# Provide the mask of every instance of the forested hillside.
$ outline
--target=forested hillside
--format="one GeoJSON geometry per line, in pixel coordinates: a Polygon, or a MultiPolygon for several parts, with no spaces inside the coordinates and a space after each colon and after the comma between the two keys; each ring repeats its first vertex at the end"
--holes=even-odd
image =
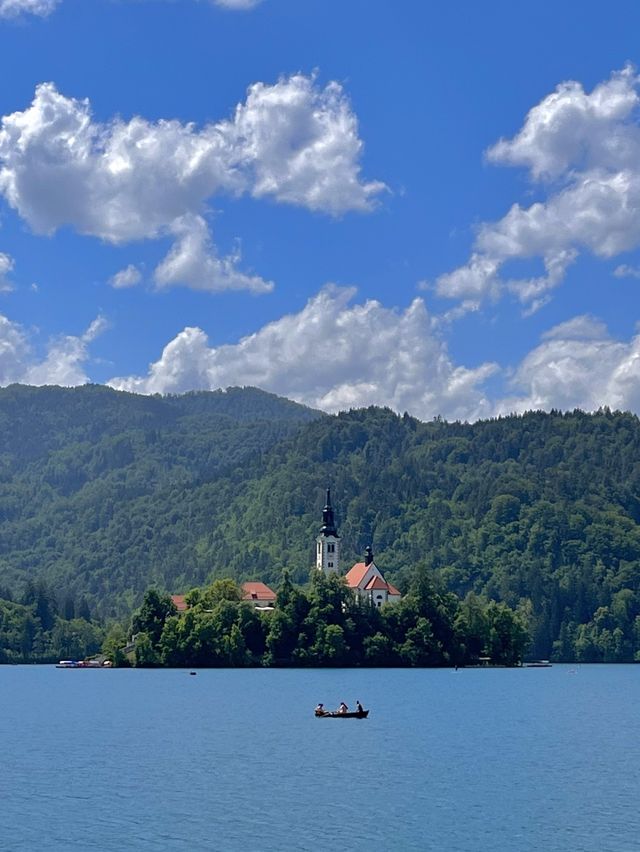
{"type": "Polygon", "coordinates": [[[254,564],[258,574],[276,580],[281,565],[296,568],[300,580],[313,557],[309,546],[319,515],[319,486],[323,479],[333,485],[334,502],[339,510],[345,564],[350,564],[371,541],[377,562],[402,589],[407,588],[416,565],[427,565],[444,587],[463,597],[469,590],[503,601],[525,613],[532,637],[533,656],[588,660],[632,660],[640,648],[640,422],[630,414],[536,413],[473,424],[424,423],[377,408],[352,412],[310,425],[288,443],[277,447],[264,461],[262,474],[247,485],[209,539],[210,560],[219,573],[241,573],[254,564]],[[316,491],[316,503],[309,514],[309,495],[316,491]]]}
{"type": "Polygon", "coordinates": [[[0,392],[0,585],[19,600],[27,577],[43,579],[60,598],[85,596],[92,612],[105,616],[129,614],[150,586],[180,593],[217,577],[254,578],[278,585],[285,567],[297,582],[307,582],[326,484],[331,485],[343,546],[343,565],[348,568],[371,542],[378,565],[404,590],[419,564],[431,570],[435,583],[463,597],[470,591],[503,601],[525,613],[532,635],[534,656],[589,660],[633,659],[640,649],[640,422],[630,414],[536,413],[471,424],[420,421],[375,408],[328,417],[252,389],[169,398],[135,396],[93,386],[71,390],[11,387],[0,392]]]}
{"type": "Polygon", "coordinates": [[[203,504],[192,498],[220,484],[220,495],[234,487],[242,468],[305,423],[323,415],[318,412],[252,388],[160,398],[131,395],[95,385],[71,389],[12,386],[0,391],[0,588],[20,599],[28,578],[45,580],[56,597],[90,598],[92,613],[111,615],[129,613],[149,584],[156,581],[163,587],[188,586],[209,573],[209,566],[198,556],[197,544],[215,524],[214,507],[219,496],[203,504]]]}

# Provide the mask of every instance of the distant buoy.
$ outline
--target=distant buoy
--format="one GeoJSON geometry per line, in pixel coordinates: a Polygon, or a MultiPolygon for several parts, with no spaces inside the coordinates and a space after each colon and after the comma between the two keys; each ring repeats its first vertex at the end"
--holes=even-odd
{"type": "Polygon", "coordinates": [[[194,671],[190,671],[189,674],[192,676],[194,676],[198,673],[194,671]]]}

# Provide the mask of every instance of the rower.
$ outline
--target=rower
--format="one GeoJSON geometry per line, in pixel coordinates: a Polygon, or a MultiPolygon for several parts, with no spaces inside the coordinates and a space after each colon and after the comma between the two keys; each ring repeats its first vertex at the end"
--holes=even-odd
{"type": "Polygon", "coordinates": [[[359,700],[356,703],[356,712],[360,714],[364,712],[364,709],[361,704],[359,700]]]}
{"type": "Polygon", "coordinates": [[[344,714],[348,712],[348,707],[344,701],[342,701],[339,706],[338,711],[339,714],[344,714]]]}

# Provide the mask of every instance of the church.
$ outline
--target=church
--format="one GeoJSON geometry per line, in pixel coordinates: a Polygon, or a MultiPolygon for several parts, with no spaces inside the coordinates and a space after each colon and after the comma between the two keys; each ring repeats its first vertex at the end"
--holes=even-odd
{"type": "MultiPolygon", "coordinates": [[[[367,546],[365,553],[365,561],[354,564],[344,577],[348,586],[360,600],[368,602],[373,606],[379,607],[384,603],[396,603],[402,598],[397,588],[386,581],[381,571],[375,564],[371,546],[367,546]]],[[[316,541],[316,568],[326,574],[340,573],[340,542],[331,501],[330,489],[327,489],[325,506],[323,510],[322,525],[316,541]]]]}

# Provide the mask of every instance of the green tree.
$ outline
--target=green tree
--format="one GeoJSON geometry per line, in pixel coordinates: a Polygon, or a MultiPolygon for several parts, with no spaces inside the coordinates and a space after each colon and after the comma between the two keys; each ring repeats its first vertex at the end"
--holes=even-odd
{"type": "Polygon", "coordinates": [[[518,615],[502,603],[498,603],[491,601],[487,607],[488,635],[488,652],[493,663],[510,666],[516,665],[521,662],[529,641],[529,636],[518,615]]]}
{"type": "Polygon", "coordinates": [[[107,632],[102,646],[102,650],[105,655],[112,663],[115,667],[125,667],[130,664],[124,650],[128,643],[128,639],[126,631],[122,624],[118,623],[113,623],[107,632]]]}
{"type": "Polygon", "coordinates": [[[155,589],[149,589],[145,594],[142,605],[134,615],[132,622],[132,628],[133,634],[143,633],[147,635],[154,649],[158,646],[166,620],[177,612],[169,594],[162,594],[155,589]]]}
{"type": "Polygon", "coordinates": [[[160,658],[156,649],[149,635],[144,632],[140,632],[136,635],[135,642],[135,667],[146,668],[159,666],[160,658]]]}

